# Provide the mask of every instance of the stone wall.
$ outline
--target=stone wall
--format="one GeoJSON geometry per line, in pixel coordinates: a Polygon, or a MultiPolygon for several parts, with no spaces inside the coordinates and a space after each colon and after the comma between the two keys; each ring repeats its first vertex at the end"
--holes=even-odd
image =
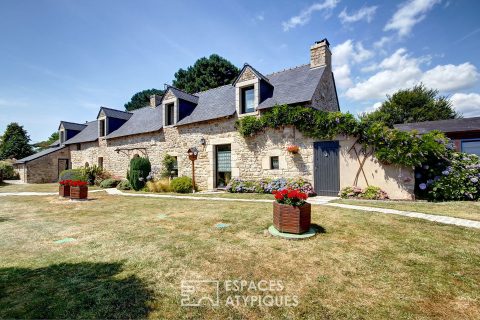
{"type": "Polygon", "coordinates": [[[58,159],[70,159],[70,155],[69,148],[67,147],[46,155],[34,160],[30,161],[25,164],[20,164],[16,165],[16,170],[20,175],[20,179],[25,182],[30,183],[49,183],[58,181],[58,159]]]}
{"type": "MultiPolygon", "coordinates": [[[[150,133],[100,141],[101,147],[96,143],[82,144],[81,150],[72,150],[71,155],[73,168],[82,167],[87,162],[91,165],[97,163],[99,157],[103,157],[104,168],[115,176],[125,177],[131,158],[138,154],[140,156],[148,156],[153,166],[162,167],[162,160],[166,153],[177,157],[179,176],[191,176],[191,164],[187,155],[187,150],[195,145],[200,151],[195,166],[196,181],[200,189],[213,189],[215,182],[215,146],[225,144],[231,144],[232,170],[232,177],[240,177],[246,179],[275,178],[281,177],[290,178],[302,177],[313,183],[314,162],[313,155],[313,139],[304,137],[297,129],[290,127],[279,129],[267,129],[265,132],[249,138],[243,138],[234,128],[235,117],[176,127],[168,127],[159,132],[150,133]],[[270,160],[272,156],[279,156],[279,169],[275,170],[270,169],[270,160]],[[289,153],[285,148],[291,144],[299,145],[301,151],[295,155],[289,153]],[[205,147],[200,144],[201,137],[206,140],[205,147]]],[[[412,169],[401,167],[383,165],[370,156],[363,167],[367,180],[365,181],[363,174],[359,169],[359,163],[354,153],[350,150],[353,140],[343,137],[336,137],[340,142],[340,180],[341,188],[354,185],[364,186],[368,183],[383,188],[392,198],[407,199],[412,198],[414,181],[412,169]],[[355,179],[360,172],[361,176],[355,179]]]]}
{"type": "Polygon", "coordinates": [[[312,107],[320,110],[333,111],[339,111],[340,109],[338,100],[336,90],[333,74],[330,67],[327,67],[324,72],[320,81],[314,93],[312,100],[312,107]]]}

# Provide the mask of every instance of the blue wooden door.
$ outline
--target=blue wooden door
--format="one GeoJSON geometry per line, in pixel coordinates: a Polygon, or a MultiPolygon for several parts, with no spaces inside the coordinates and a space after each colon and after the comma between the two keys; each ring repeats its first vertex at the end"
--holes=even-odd
{"type": "Polygon", "coordinates": [[[340,188],[339,155],[339,141],[322,141],[314,143],[314,186],[316,194],[323,196],[337,196],[340,188]]]}

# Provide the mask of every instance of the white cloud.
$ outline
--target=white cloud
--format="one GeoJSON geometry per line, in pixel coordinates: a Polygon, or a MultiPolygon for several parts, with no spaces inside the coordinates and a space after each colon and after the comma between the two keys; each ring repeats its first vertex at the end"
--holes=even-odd
{"type": "Polygon", "coordinates": [[[354,100],[375,99],[384,98],[386,94],[391,94],[399,89],[413,86],[423,73],[419,67],[420,61],[409,56],[404,48],[400,48],[391,56],[384,59],[379,65],[380,71],[364,81],[356,84],[355,86],[346,91],[346,96],[354,100]]]}
{"type": "Polygon", "coordinates": [[[425,71],[420,67],[431,64],[431,56],[425,56],[416,58],[410,56],[405,48],[400,48],[390,56],[384,59],[379,63],[371,65],[362,69],[362,71],[379,71],[367,79],[358,83],[346,91],[345,95],[349,98],[356,100],[377,99],[383,98],[388,94],[392,94],[398,90],[411,87],[422,82],[428,87],[440,90],[442,92],[449,92],[471,86],[477,81],[479,75],[475,66],[468,62],[458,65],[439,65],[425,71]]]}
{"type": "Polygon", "coordinates": [[[377,6],[372,6],[370,7],[363,7],[357,11],[349,15],[346,10],[346,8],[340,13],[338,17],[339,17],[342,23],[342,24],[358,22],[358,21],[365,20],[368,22],[371,22],[376,12],[377,8],[377,6]]]}
{"type": "Polygon", "coordinates": [[[392,41],[392,37],[382,36],[381,39],[375,42],[374,45],[375,48],[382,48],[388,43],[392,41]]]}
{"type": "Polygon", "coordinates": [[[295,27],[304,25],[310,21],[311,17],[314,12],[319,11],[330,10],[336,7],[340,0],[324,0],[323,2],[315,3],[305,9],[301,11],[299,15],[291,17],[288,21],[282,22],[283,30],[286,31],[295,27]]]}
{"type": "Polygon", "coordinates": [[[350,39],[332,48],[332,59],[333,69],[335,76],[336,83],[339,88],[343,88],[350,87],[353,83],[350,77],[351,73],[351,65],[365,61],[369,59],[373,56],[373,52],[368,50],[363,47],[362,43],[359,42],[355,43],[350,39]]]}
{"type": "Polygon", "coordinates": [[[467,62],[456,66],[451,64],[437,66],[427,71],[422,77],[421,81],[428,87],[434,88],[443,91],[450,91],[470,87],[478,80],[478,73],[476,67],[470,63],[467,62]]]}
{"type": "Polygon", "coordinates": [[[401,4],[398,9],[393,16],[385,26],[383,31],[393,31],[397,32],[400,37],[406,36],[412,29],[414,25],[415,25],[421,21],[426,17],[426,13],[432,9],[434,5],[440,3],[440,0],[410,0],[401,4]]]}
{"type": "Polygon", "coordinates": [[[451,96],[452,105],[458,112],[462,113],[464,117],[471,117],[480,116],[480,94],[474,93],[464,94],[466,93],[457,93],[451,96]]]}

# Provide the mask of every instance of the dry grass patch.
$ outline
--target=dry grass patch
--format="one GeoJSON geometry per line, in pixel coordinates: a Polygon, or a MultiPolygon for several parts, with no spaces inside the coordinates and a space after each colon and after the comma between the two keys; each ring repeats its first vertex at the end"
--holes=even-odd
{"type": "Polygon", "coordinates": [[[441,202],[437,203],[422,201],[393,201],[371,200],[363,200],[341,199],[333,202],[362,206],[366,206],[399,210],[406,211],[411,211],[423,213],[448,216],[467,219],[480,221],[480,202],[466,201],[459,201],[441,202]]]}
{"type": "MultiPolygon", "coordinates": [[[[365,214],[339,208],[313,206],[313,222],[325,228],[326,232],[306,241],[290,241],[265,235],[265,230],[271,223],[271,203],[218,202],[109,196],[102,194],[93,194],[93,201],[69,204],[53,201],[53,197],[5,197],[0,200],[0,292],[7,293],[0,296],[0,318],[54,318],[71,317],[94,318],[112,317],[187,318],[312,318],[424,318],[440,316],[447,318],[478,318],[480,314],[479,292],[480,234],[477,230],[438,224],[420,220],[377,214],[365,214]],[[180,306],[180,282],[187,279],[249,280],[282,280],[286,287],[282,294],[297,295],[300,303],[296,308],[239,307],[189,308],[180,306]],[[68,237],[75,238],[75,242],[58,244],[53,241],[68,237]],[[226,229],[217,229],[215,225],[220,222],[231,224],[226,229]],[[41,289],[32,291],[35,282],[41,289]],[[166,214],[167,218],[159,219],[158,214],[166,214]],[[55,299],[67,302],[60,305],[55,299]],[[102,306],[92,301],[103,301],[102,306]]],[[[223,290],[220,297],[227,298],[223,290]]]]}
{"type": "MultiPolygon", "coordinates": [[[[58,183],[33,184],[16,184],[0,183],[0,193],[23,192],[58,192],[58,183]]],[[[96,186],[89,186],[89,190],[96,190],[101,189],[96,186]]]]}

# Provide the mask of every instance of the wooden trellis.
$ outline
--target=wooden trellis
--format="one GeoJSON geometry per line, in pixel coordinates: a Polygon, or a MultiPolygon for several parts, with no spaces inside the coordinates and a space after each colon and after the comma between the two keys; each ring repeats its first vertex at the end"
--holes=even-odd
{"type": "Polygon", "coordinates": [[[355,176],[354,182],[354,186],[357,186],[360,173],[362,173],[366,182],[367,186],[369,186],[369,183],[366,175],[364,170],[364,166],[367,159],[367,158],[373,154],[373,149],[369,151],[365,150],[362,145],[359,151],[356,147],[357,145],[357,141],[359,140],[355,140],[353,144],[346,154],[348,154],[353,150],[359,164],[359,167],[355,176]],[[360,159],[360,154],[364,155],[363,159],[360,159]]]}

